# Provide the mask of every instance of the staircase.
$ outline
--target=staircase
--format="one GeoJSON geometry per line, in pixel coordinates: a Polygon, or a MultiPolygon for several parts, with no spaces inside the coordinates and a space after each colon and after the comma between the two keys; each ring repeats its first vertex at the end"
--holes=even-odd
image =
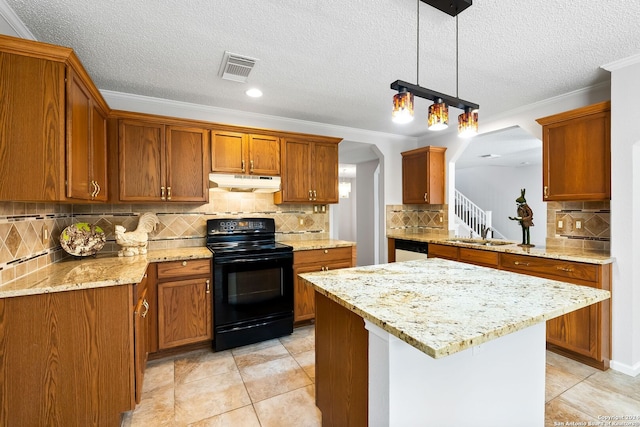
{"type": "Polygon", "coordinates": [[[481,237],[482,230],[486,227],[491,227],[491,232],[486,236],[498,239],[506,239],[506,237],[492,227],[492,222],[491,211],[485,211],[483,210],[460,192],[455,189],[455,213],[460,227],[458,235],[468,235],[476,238],[481,237]]]}

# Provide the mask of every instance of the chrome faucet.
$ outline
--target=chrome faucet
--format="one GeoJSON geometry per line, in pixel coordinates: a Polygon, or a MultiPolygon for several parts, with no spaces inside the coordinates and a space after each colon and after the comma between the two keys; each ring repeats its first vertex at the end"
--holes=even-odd
{"type": "Polygon", "coordinates": [[[481,230],[481,235],[483,240],[486,240],[488,232],[491,230],[491,227],[485,227],[483,226],[481,230]]]}

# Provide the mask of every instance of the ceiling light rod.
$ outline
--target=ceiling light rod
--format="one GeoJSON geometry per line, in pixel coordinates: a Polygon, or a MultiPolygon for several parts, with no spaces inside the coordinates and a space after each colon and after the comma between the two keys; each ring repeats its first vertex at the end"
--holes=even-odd
{"type": "Polygon", "coordinates": [[[416,85],[399,80],[394,81],[396,82],[391,83],[390,88],[399,92],[403,89],[411,93],[415,96],[436,102],[436,100],[440,99],[449,106],[464,110],[464,109],[475,110],[479,109],[479,105],[477,104],[454,97],[416,85]]]}

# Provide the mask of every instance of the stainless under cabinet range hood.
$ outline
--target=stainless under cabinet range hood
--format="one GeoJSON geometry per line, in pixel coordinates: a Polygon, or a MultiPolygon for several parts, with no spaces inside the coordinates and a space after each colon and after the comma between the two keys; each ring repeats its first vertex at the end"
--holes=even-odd
{"type": "Polygon", "coordinates": [[[209,173],[210,188],[228,191],[257,192],[272,193],[280,190],[281,177],[277,176],[264,176],[242,175],[225,174],[215,173],[209,173]]]}

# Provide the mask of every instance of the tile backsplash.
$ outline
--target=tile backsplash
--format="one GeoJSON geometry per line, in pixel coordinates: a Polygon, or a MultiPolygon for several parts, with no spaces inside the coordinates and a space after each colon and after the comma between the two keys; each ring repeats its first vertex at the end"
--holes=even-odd
{"type": "Polygon", "coordinates": [[[447,205],[386,205],[386,230],[406,230],[407,232],[424,233],[437,233],[448,234],[448,209],[447,205]]]}
{"type": "Polygon", "coordinates": [[[84,222],[98,225],[105,231],[107,242],[101,252],[116,252],[120,248],[115,242],[114,227],[121,224],[129,231],[136,229],[139,215],[146,212],[154,212],[161,222],[149,236],[149,249],[160,249],[171,247],[204,246],[207,219],[223,217],[236,218],[245,216],[274,218],[276,226],[276,239],[280,241],[329,238],[329,210],[323,213],[315,213],[312,205],[273,205],[273,194],[263,193],[240,193],[211,191],[209,203],[204,205],[180,204],[82,204],[77,205],[9,202],[0,202],[0,284],[8,282],[58,261],[68,256],[60,247],[59,236],[64,228],[73,223],[84,222]]]}
{"type": "Polygon", "coordinates": [[[610,251],[610,201],[601,202],[547,202],[547,230],[546,247],[571,248],[606,251],[610,251]]]}

